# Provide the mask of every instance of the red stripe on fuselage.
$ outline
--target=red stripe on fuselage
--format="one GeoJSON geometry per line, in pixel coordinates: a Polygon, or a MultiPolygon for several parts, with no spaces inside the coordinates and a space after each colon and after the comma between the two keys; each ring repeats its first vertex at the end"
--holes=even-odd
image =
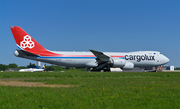
{"type": "Polygon", "coordinates": [[[124,56],[110,56],[113,57],[126,57],[124,56]]]}
{"type": "MultiPolygon", "coordinates": [[[[58,57],[56,56],[61,57],[97,57],[94,55],[71,55],[59,54],[48,51],[36,51],[38,52],[34,51],[32,51],[30,52],[41,56],[55,57],[58,57]]],[[[110,56],[111,57],[125,57],[123,56],[112,56],[114,55],[110,56]]]]}

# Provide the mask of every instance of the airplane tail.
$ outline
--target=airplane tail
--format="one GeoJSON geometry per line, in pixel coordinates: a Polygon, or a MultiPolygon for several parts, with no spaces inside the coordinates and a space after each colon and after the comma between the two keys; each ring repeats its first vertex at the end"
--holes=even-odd
{"type": "Polygon", "coordinates": [[[43,69],[45,69],[46,65],[45,63],[42,68],[43,69]]]}
{"type": "Polygon", "coordinates": [[[27,33],[20,27],[18,26],[10,26],[10,28],[11,30],[17,45],[19,49],[27,51],[31,52],[29,51],[47,51],[46,49],[35,40],[27,33]]]}
{"type": "Polygon", "coordinates": [[[25,52],[25,54],[33,54],[39,56],[58,56],[58,54],[54,53],[51,52],[47,50],[34,39],[20,27],[18,26],[10,26],[10,28],[14,37],[15,40],[18,47],[21,51],[25,52]]]}

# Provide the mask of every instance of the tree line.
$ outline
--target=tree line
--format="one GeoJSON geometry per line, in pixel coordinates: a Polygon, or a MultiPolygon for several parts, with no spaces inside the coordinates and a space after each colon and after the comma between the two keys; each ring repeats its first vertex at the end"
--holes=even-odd
{"type": "MultiPolygon", "coordinates": [[[[9,68],[18,68],[23,69],[28,68],[36,68],[36,65],[31,63],[29,65],[25,66],[20,66],[18,67],[18,65],[14,63],[12,63],[8,65],[2,64],[0,64],[0,71],[4,71],[9,68]]],[[[67,68],[54,65],[49,65],[51,66],[46,66],[45,69],[45,71],[57,71],[72,70],[78,70],[74,68],[67,68]]],[[[180,70],[180,67],[176,67],[178,68],[175,68],[175,70],[180,70]]],[[[82,70],[86,70],[84,69],[79,69],[82,70]]]]}
{"type": "MultiPolygon", "coordinates": [[[[36,65],[31,63],[29,65],[25,66],[20,66],[18,67],[18,65],[14,63],[12,63],[8,65],[2,64],[0,64],[0,71],[4,71],[9,68],[18,68],[23,69],[30,68],[36,68],[36,65]]],[[[45,71],[58,71],[71,70],[78,70],[78,69],[72,68],[67,68],[54,65],[49,65],[51,66],[47,66],[45,67],[45,71]]],[[[86,70],[84,69],[80,69],[81,70],[86,70]]]]}

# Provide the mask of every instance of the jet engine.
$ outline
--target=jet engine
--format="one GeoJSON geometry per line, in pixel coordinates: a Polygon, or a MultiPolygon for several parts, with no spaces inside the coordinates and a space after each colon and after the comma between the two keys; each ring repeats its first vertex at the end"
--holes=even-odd
{"type": "Polygon", "coordinates": [[[122,68],[125,69],[129,70],[134,68],[134,64],[131,62],[126,61],[126,63],[124,67],[122,68]]]}
{"type": "Polygon", "coordinates": [[[125,59],[113,58],[112,61],[112,65],[114,66],[111,66],[115,68],[118,67],[120,68],[121,67],[122,69],[123,65],[124,67],[126,62],[125,59]]]}
{"type": "Polygon", "coordinates": [[[114,58],[109,61],[109,62],[102,64],[99,66],[98,67],[102,69],[107,67],[108,69],[108,66],[112,68],[120,68],[128,70],[130,70],[134,68],[134,64],[131,62],[126,61],[125,59],[114,58]]]}
{"type": "Polygon", "coordinates": [[[110,68],[121,68],[125,66],[126,61],[123,59],[116,58],[112,58],[107,62],[103,62],[99,64],[98,65],[96,69],[96,70],[100,71],[98,70],[102,70],[105,69],[110,70],[110,68]]]}

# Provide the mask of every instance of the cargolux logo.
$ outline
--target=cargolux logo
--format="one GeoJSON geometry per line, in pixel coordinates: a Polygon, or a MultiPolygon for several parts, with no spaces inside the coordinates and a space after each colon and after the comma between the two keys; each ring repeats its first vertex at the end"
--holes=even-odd
{"type": "Polygon", "coordinates": [[[23,48],[27,48],[27,47],[31,49],[32,48],[34,47],[34,42],[32,41],[30,36],[29,35],[25,35],[27,36],[24,36],[24,40],[20,42],[20,46],[23,48]]]}
{"type": "Polygon", "coordinates": [[[155,56],[147,56],[146,54],[144,55],[139,56],[141,55],[125,55],[125,59],[128,60],[137,60],[137,62],[144,61],[145,60],[149,60],[147,61],[152,60],[150,61],[155,60],[155,56]]]}

